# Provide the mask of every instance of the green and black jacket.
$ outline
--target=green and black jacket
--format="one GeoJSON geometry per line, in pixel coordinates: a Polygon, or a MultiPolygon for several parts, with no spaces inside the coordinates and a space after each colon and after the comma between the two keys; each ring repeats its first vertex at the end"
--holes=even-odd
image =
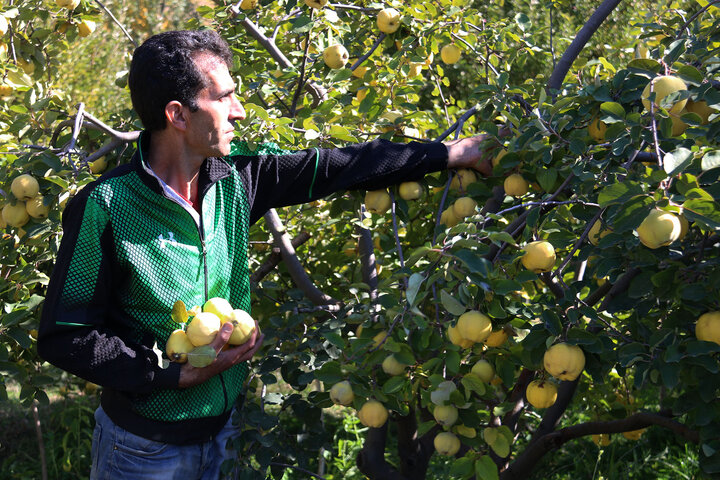
{"type": "MultiPolygon", "coordinates": [[[[153,345],[163,350],[169,334],[177,327],[169,315],[174,302],[181,299],[187,306],[202,305],[209,297],[226,297],[234,307],[250,311],[250,292],[248,262],[248,228],[271,208],[307,202],[347,189],[377,189],[447,168],[447,148],[442,144],[396,144],[380,140],[339,149],[312,149],[290,152],[268,143],[252,153],[244,143],[234,143],[230,157],[206,159],[199,174],[200,214],[176,201],[148,169],[138,151],[129,164],[118,167],[85,187],[69,203],[63,215],[64,233],[44,305],[38,339],[39,353],[44,359],[65,370],[104,387],[101,404],[114,423],[145,438],[176,444],[204,442],[217,433],[227,420],[233,405],[242,390],[249,366],[240,364],[188,390],[178,388],[180,365],[172,362],[167,370],[160,367],[153,345]]],[[[141,148],[146,151],[150,136],[144,133],[141,148]]]]}

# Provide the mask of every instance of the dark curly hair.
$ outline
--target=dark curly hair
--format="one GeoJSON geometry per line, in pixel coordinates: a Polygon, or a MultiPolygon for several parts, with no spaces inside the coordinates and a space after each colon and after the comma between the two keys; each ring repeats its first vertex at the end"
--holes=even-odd
{"type": "Polygon", "coordinates": [[[166,127],[166,119],[164,113],[165,106],[171,101],[178,101],[193,111],[197,110],[197,94],[205,85],[204,75],[199,71],[194,61],[199,54],[207,53],[215,56],[224,61],[229,69],[232,65],[232,56],[228,45],[216,31],[209,30],[197,31],[169,31],[152,36],[136,49],[131,62],[128,82],[131,94],[132,104],[146,129],[152,132],[162,130],[166,127]]]}

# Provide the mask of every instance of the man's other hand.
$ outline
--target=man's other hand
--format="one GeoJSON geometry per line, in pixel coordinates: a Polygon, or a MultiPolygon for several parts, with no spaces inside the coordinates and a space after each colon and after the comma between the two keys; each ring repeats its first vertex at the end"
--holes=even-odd
{"type": "Polygon", "coordinates": [[[217,353],[217,356],[213,363],[206,367],[200,368],[194,367],[188,363],[181,368],[179,383],[179,388],[187,388],[199,384],[237,364],[251,359],[261,346],[264,336],[260,331],[259,327],[256,320],[255,325],[255,329],[250,338],[246,343],[223,350],[227,343],[233,331],[233,324],[227,321],[222,327],[211,344],[217,353]]]}

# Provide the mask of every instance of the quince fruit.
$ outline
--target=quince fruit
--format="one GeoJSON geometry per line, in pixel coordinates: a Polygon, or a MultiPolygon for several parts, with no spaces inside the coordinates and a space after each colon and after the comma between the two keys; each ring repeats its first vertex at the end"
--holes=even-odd
{"type": "Polygon", "coordinates": [[[564,343],[559,343],[550,347],[545,353],[543,359],[544,369],[551,375],[561,380],[573,381],[580,375],[585,365],[585,357],[583,351],[577,346],[564,343]]]}

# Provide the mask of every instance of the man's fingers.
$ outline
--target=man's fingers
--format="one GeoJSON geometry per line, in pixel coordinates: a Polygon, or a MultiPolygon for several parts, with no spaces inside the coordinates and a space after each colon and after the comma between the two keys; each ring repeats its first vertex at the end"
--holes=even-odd
{"type": "Polygon", "coordinates": [[[260,348],[264,339],[264,334],[261,334],[257,339],[257,340],[249,351],[242,355],[238,361],[250,360],[260,348]]]}
{"type": "Polygon", "coordinates": [[[231,357],[231,363],[234,364],[251,359],[261,346],[265,335],[262,333],[254,339],[250,339],[245,343],[220,353],[222,354],[219,355],[231,357]]]}
{"type": "Polygon", "coordinates": [[[220,330],[211,344],[216,351],[216,352],[220,352],[227,343],[229,339],[232,334],[234,327],[231,322],[227,322],[223,324],[220,330]]]}
{"type": "Polygon", "coordinates": [[[479,162],[475,165],[474,169],[479,172],[486,177],[490,176],[492,173],[492,162],[489,158],[485,158],[479,162]]]}

